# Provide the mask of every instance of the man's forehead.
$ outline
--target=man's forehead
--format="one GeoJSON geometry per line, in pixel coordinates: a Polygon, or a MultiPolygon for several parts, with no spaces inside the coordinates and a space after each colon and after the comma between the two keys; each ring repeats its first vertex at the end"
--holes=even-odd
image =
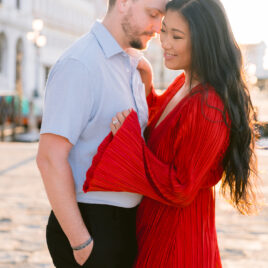
{"type": "Polygon", "coordinates": [[[165,7],[168,1],[169,3],[169,0],[141,0],[139,1],[144,1],[148,8],[152,8],[157,10],[162,13],[166,12],[165,11],[165,7]]]}

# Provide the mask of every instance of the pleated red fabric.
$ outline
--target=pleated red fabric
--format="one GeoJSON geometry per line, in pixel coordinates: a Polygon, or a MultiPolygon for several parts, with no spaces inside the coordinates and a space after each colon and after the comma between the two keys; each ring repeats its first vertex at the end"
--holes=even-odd
{"type": "Polygon", "coordinates": [[[229,144],[229,129],[224,122],[222,114],[224,107],[220,98],[212,87],[200,85],[196,86],[189,95],[182,99],[160,124],[156,125],[163,111],[168,103],[185,82],[185,75],[180,75],[171,85],[162,96],[157,96],[154,89],[147,99],[150,111],[147,143],[143,140],[136,112],[131,112],[115,136],[110,133],[101,144],[88,172],[84,186],[84,191],[125,191],[142,194],[144,197],[138,209],[137,222],[138,255],[134,267],[141,268],[218,268],[222,267],[218,248],[215,221],[215,192],[214,187],[219,181],[223,174],[222,161],[229,144]]]}

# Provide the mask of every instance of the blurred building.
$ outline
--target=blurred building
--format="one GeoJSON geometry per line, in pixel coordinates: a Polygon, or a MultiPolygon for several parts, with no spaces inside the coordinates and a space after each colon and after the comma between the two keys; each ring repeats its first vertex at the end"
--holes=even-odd
{"type": "MultiPolygon", "coordinates": [[[[268,92],[268,45],[264,42],[253,44],[240,44],[241,51],[243,55],[244,65],[251,85],[256,86],[256,85],[262,90],[266,89],[268,92]]],[[[145,54],[152,64],[154,71],[154,82],[156,87],[161,89],[165,89],[181,71],[175,71],[169,70],[164,66],[163,55],[159,39],[152,40],[147,52],[145,54]]]]}
{"type": "Polygon", "coordinates": [[[259,42],[261,43],[251,44],[246,44],[240,45],[244,58],[246,67],[246,71],[247,69],[249,76],[253,77],[253,84],[256,83],[257,85],[261,90],[268,89],[268,48],[265,42],[259,42]]]}
{"type": "MultiPolygon", "coordinates": [[[[107,0],[0,0],[0,92],[12,92],[27,99],[31,98],[36,87],[36,76],[38,76],[38,94],[42,97],[47,76],[50,68],[64,51],[73,42],[89,30],[95,19],[103,17],[107,4],[107,0]],[[41,34],[46,37],[47,41],[45,46],[41,48],[39,56],[37,55],[35,46],[27,38],[27,33],[32,30],[32,21],[35,19],[41,19],[44,23],[44,27],[41,34]],[[40,72],[36,72],[37,66],[39,66],[40,72]]],[[[264,42],[259,44],[241,45],[242,50],[245,57],[246,64],[251,65],[251,69],[258,80],[260,85],[265,85],[268,77],[268,66],[268,51],[264,42]],[[267,58],[265,67],[265,57],[267,58]]],[[[167,70],[163,63],[163,57],[159,39],[152,40],[148,49],[145,54],[152,64],[154,71],[154,83],[157,88],[166,88],[180,72],[167,70]]]]}
{"type": "Polygon", "coordinates": [[[50,68],[67,47],[78,38],[89,30],[96,18],[102,16],[106,9],[106,0],[100,0],[96,1],[88,0],[0,0],[0,92],[12,92],[29,99],[32,97],[38,79],[38,94],[42,97],[47,75],[50,68]],[[27,39],[27,33],[32,30],[32,21],[35,19],[41,19],[44,23],[44,27],[42,33],[46,38],[47,41],[45,46],[41,48],[38,56],[34,44],[27,39]],[[36,79],[36,69],[39,65],[40,72],[37,73],[38,78],[36,79]]]}

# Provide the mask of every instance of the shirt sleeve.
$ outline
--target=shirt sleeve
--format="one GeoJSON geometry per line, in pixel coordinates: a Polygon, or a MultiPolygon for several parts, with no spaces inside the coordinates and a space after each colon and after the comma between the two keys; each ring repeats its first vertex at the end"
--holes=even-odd
{"type": "Polygon", "coordinates": [[[165,163],[159,160],[154,153],[151,152],[139,134],[139,127],[135,113],[133,112],[128,116],[123,125],[114,137],[110,134],[103,142],[99,148],[98,152],[93,161],[92,165],[88,171],[86,180],[84,186],[84,191],[127,191],[141,194],[165,204],[182,207],[190,204],[194,199],[201,188],[211,187],[217,183],[221,177],[223,171],[221,165],[225,152],[228,146],[229,130],[224,122],[220,111],[212,108],[205,108],[201,111],[202,102],[200,101],[193,106],[188,104],[187,117],[180,125],[180,130],[175,141],[174,146],[175,154],[173,163],[165,163]],[[216,176],[215,181],[209,181],[210,178],[216,176]]]}
{"type": "Polygon", "coordinates": [[[50,133],[62,136],[66,138],[74,145],[75,145],[79,137],[90,119],[93,104],[92,89],[93,85],[92,76],[87,68],[79,60],[68,58],[56,64],[52,70],[47,83],[45,96],[43,116],[42,121],[41,134],[50,133]]]}

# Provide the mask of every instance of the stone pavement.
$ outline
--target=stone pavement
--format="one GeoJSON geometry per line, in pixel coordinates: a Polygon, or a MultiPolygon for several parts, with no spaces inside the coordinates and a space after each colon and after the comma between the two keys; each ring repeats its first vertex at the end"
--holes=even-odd
{"type": "MultiPolygon", "coordinates": [[[[41,179],[35,164],[35,157],[37,149],[37,144],[9,143],[0,143],[0,268],[53,268],[45,243],[45,227],[50,209],[44,190],[41,179]]],[[[268,208],[266,205],[259,216],[249,217],[240,215],[228,204],[221,197],[217,202],[217,223],[218,237],[223,264],[223,268],[268,268],[268,208]]],[[[258,150],[259,163],[259,167],[263,181],[262,190],[268,200],[268,150],[258,150]]]]}

